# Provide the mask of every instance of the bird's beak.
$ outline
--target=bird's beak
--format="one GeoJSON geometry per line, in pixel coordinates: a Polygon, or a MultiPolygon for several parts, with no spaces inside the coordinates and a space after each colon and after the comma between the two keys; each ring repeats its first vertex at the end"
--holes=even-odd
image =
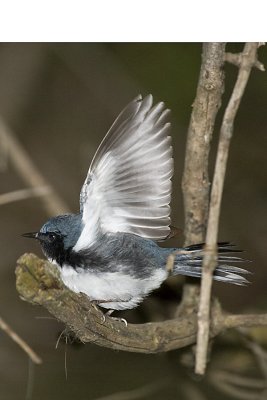
{"type": "Polygon", "coordinates": [[[30,233],[26,233],[22,234],[23,237],[30,238],[38,239],[38,232],[32,232],[30,233]]]}

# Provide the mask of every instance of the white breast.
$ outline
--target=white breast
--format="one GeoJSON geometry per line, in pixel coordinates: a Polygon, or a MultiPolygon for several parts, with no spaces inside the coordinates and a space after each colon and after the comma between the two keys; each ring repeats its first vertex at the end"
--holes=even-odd
{"type": "Polygon", "coordinates": [[[155,273],[148,279],[138,279],[131,276],[123,274],[123,272],[111,272],[95,273],[81,269],[77,271],[68,265],[63,265],[61,272],[61,276],[64,284],[76,293],[84,293],[91,299],[89,300],[106,301],[104,303],[100,303],[100,306],[109,309],[119,310],[126,309],[130,309],[136,307],[142,300],[148,294],[153,290],[159,287],[163,281],[167,278],[167,272],[164,270],[155,270],[155,273]]]}

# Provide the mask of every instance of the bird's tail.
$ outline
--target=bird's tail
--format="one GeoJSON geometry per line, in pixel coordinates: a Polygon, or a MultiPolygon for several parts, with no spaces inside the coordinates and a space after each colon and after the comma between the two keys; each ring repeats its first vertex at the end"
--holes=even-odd
{"type": "MultiPolygon", "coordinates": [[[[233,256],[230,253],[238,253],[242,251],[234,249],[234,245],[227,242],[218,243],[218,263],[214,273],[214,280],[220,281],[243,286],[248,284],[249,282],[243,275],[248,275],[250,272],[242,268],[230,264],[235,263],[247,261],[239,257],[233,256]]],[[[175,275],[179,274],[182,275],[194,277],[201,277],[202,266],[202,262],[204,255],[204,244],[195,244],[182,249],[175,257],[175,259],[172,273],[175,275]]]]}

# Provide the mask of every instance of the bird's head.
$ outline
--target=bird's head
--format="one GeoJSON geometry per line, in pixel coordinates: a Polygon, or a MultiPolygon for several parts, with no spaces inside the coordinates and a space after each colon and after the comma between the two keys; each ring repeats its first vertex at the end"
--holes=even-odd
{"type": "Polygon", "coordinates": [[[22,236],[36,239],[40,242],[42,249],[46,257],[50,259],[54,260],[61,264],[65,257],[66,252],[70,250],[76,243],[81,233],[82,229],[82,220],[80,214],[67,214],[51,218],[42,226],[39,232],[24,233],[22,236]]]}

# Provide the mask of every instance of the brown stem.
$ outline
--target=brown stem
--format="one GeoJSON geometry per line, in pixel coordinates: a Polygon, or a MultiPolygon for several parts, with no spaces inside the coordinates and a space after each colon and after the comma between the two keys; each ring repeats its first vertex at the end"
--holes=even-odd
{"type": "MultiPolygon", "coordinates": [[[[185,216],[185,245],[196,243],[204,242],[205,237],[209,202],[210,186],[208,171],[209,152],[216,116],[221,104],[221,99],[224,89],[224,75],[223,68],[225,49],[225,43],[203,43],[202,60],[199,79],[188,131],[184,170],[182,182],[185,216]]],[[[186,297],[189,292],[195,297],[199,297],[199,289],[198,285],[190,285],[191,279],[187,277],[187,282],[183,290],[182,309],[183,303],[187,304],[188,300],[186,297]],[[187,290],[188,285],[192,286],[192,289],[187,290]]]]}
{"type": "Polygon", "coordinates": [[[267,325],[267,314],[247,314],[241,315],[243,314],[239,315],[229,315],[225,316],[225,319],[224,324],[226,328],[230,328],[249,327],[260,326],[267,325]]]}
{"type": "Polygon", "coordinates": [[[249,78],[252,67],[256,64],[257,56],[258,43],[246,43],[241,58],[237,80],[230,99],[225,111],[221,127],[219,143],[212,186],[208,223],[207,228],[205,254],[203,264],[198,320],[198,329],[195,372],[199,374],[204,374],[206,366],[209,335],[210,313],[211,287],[212,287],[213,272],[216,266],[217,252],[217,244],[219,220],[220,211],[223,187],[230,143],[233,132],[234,121],[247,83],[249,78]]]}
{"type": "Polygon", "coordinates": [[[22,338],[20,338],[18,334],[0,317],[0,329],[4,331],[13,341],[17,343],[30,358],[34,363],[38,364],[43,363],[41,359],[30,347],[22,338]]]}
{"type": "Polygon", "coordinates": [[[221,98],[224,88],[224,74],[222,68],[224,60],[224,55],[225,43],[207,43],[203,44],[202,61],[196,96],[194,102],[188,131],[184,171],[182,185],[184,199],[185,217],[185,245],[202,242],[204,241],[208,211],[209,197],[209,190],[210,186],[208,174],[208,162],[210,145],[216,116],[221,104],[221,98]]]}

